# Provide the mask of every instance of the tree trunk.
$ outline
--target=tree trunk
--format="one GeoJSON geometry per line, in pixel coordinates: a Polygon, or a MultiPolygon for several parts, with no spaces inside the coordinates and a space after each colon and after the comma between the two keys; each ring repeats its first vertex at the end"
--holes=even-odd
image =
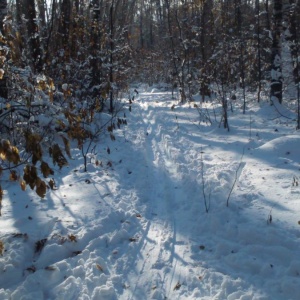
{"type": "Polygon", "coordinates": [[[52,0],[51,13],[51,18],[52,19],[48,20],[49,25],[48,26],[49,28],[48,33],[47,40],[45,43],[45,55],[44,62],[47,64],[49,64],[48,60],[50,56],[51,50],[53,51],[53,49],[50,49],[50,41],[51,41],[54,29],[54,25],[56,20],[56,11],[57,5],[56,0],[52,0]]]}
{"type": "Polygon", "coordinates": [[[7,13],[7,0],[0,0],[0,30],[3,35],[3,23],[4,25],[3,21],[7,13]]]}
{"type": "Polygon", "coordinates": [[[39,21],[38,20],[39,27],[39,31],[41,42],[42,45],[45,46],[45,40],[47,35],[46,24],[46,5],[45,0],[37,0],[38,13],[39,21]]]}
{"type": "Polygon", "coordinates": [[[114,40],[114,22],[113,17],[114,1],[113,1],[110,8],[110,111],[112,115],[113,113],[114,108],[113,105],[113,57],[114,43],[113,38],[114,40]]]}
{"type": "Polygon", "coordinates": [[[140,48],[143,49],[144,47],[144,32],[143,27],[144,11],[144,1],[141,2],[140,11],[140,18],[139,23],[140,39],[140,48]]]}
{"type": "Polygon", "coordinates": [[[255,4],[256,8],[256,14],[257,22],[256,27],[257,45],[257,66],[258,86],[257,97],[257,101],[260,102],[261,92],[262,86],[261,82],[262,78],[262,71],[261,52],[261,40],[260,36],[261,32],[260,25],[260,1],[258,0],[256,0],[255,4]]]}
{"type": "MultiPolygon", "coordinates": [[[[3,26],[3,21],[7,13],[7,1],[5,0],[0,0],[0,29],[1,33],[4,33],[3,26]]],[[[8,98],[8,94],[7,83],[6,75],[4,74],[0,80],[0,97],[7,99],[8,98]]]]}
{"type": "MultiPolygon", "coordinates": [[[[180,100],[181,103],[184,103],[186,100],[185,88],[183,80],[182,81],[183,76],[183,72],[181,72],[182,68],[183,67],[185,62],[180,60],[182,59],[177,55],[176,50],[177,50],[174,39],[173,32],[173,25],[171,21],[171,7],[170,2],[169,0],[165,0],[167,15],[167,22],[168,26],[169,36],[171,43],[172,57],[172,61],[174,70],[173,75],[174,73],[174,78],[176,78],[179,86],[180,100]]],[[[177,18],[177,22],[178,24],[178,20],[177,18]]]]}
{"type": "Polygon", "coordinates": [[[298,32],[300,28],[299,14],[300,10],[300,6],[299,1],[297,1],[293,0],[290,9],[289,31],[289,36],[287,36],[288,41],[290,41],[290,48],[291,54],[293,61],[293,73],[295,84],[297,84],[300,82],[299,71],[299,39],[299,34],[298,32]]]}
{"type": "Polygon", "coordinates": [[[202,11],[201,16],[201,32],[200,36],[201,48],[202,59],[205,63],[210,56],[211,56],[212,50],[211,44],[212,40],[211,34],[213,21],[211,17],[211,12],[213,8],[213,5],[212,0],[205,0],[203,3],[202,11]]]}
{"type": "Polygon", "coordinates": [[[23,8],[24,8],[23,12],[27,21],[28,46],[28,50],[31,56],[32,65],[33,69],[37,72],[41,72],[42,70],[43,65],[42,61],[40,43],[38,33],[38,27],[36,21],[37,15],[36,17],[35,2],[34,0],[26,0],[26,3],[23,8]]]}
{"type": "Polygon", "coordinates": [[[273,7],[273,36],[272,51],[272,55],[271,86],[271,102],[275,98],[282,104],[282,88],[283,84],[281,60],[281,42],[282,20],[282,0],[274,0],[273,7]]]}
{"type": "Polygon", "coordinates": [[[99,1],[95,0],[93,0],[92,5],[92,21],[93,19],[91,31],[90,52],[90,58],[91,56],[90,62],[91,72],[92,70],[90,87],[92,90],[92,97],[95,98],[99,96],[100,90],[99,92],[99,88],[101,81],[101,61],[99,57],[98,52],[100,49],[100,10],[99,1]]]}
{"type": "Polygon", "coordinates": [[[299,131],[300,127],[300,76],[299,45],[300,47],[299,40],[299,34],[298,32],[300,28],[299,13],[300,15],[300,6],[299,1],[292,0],[291,6],[289,30],[290,36],[289,34],[290,48],[291,54],[293,62],[293,76],[295,84],[296,89],[297,109],[297,128],[299,131]]]}
{"type": "Polygon", "coordinates": [[[70,33],[71,15],[72,8],[71,1],[69,0],[62,0],[61,5],[61,10],[60,21],[58,30],[60,35],[61,43],[60,43],[65,50],[65,51],[69,50],[70,33]]]}
{"type": "Polygon", "coordinates": [[[266,17],[265,15],[266,19],[266,29],[269,30],[271,29],[270,15],[269,10],[269,0],[265,0],[265,5],[266,17]]]}

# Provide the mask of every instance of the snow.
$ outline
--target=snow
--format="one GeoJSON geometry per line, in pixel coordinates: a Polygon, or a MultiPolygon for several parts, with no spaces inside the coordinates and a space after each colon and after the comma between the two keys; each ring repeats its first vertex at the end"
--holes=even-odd
{"type": "Polygon", "coordinates": [[[116,141],[111,141],[109,134],[98,143],[93,155],[89,156],[88,172],[83,172],[83,160],[80,150],[73,148],[69,166],[60,170],[54,166],[57,190],[49,191],[43,201],[28,188],[24,193],[18,186],[2,177],[1,184],[4,191],[0,235],[4,248],[0,261],[0,299],[110,299],[227,299],[232,300],[300,299],[300,234],[299,227],[300,193],[299,178],[300,138],[295,122],[280,116],[280,110],[294,119],[293,113],[265,103],[247,102],[246,115],[242,115],[242,102],[232,102],[233,112],[229,112],[230,132],[219,126],[220,107],[213,103],[203,103],[178,105],[165,87],[140,85],[130,113],[127,107],[122,114],[126,114],[128,125],[115,130],[116,141]],[[213,124],[200,119],[209,114],[213,124]],[[205,199],[208,206],[208,214],[205,208],[205,199]]]}
{"type": "Polygon", "coordinates": [[[66,92],[68,90],[69,86],[69,85],[65,83],[63,84],[62,85],[62,90],[66,92]]]}

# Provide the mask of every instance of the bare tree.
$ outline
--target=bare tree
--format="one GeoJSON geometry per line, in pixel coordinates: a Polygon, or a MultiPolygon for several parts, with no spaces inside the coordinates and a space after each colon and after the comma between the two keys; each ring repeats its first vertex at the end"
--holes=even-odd
{"type": "Polygon", "coordinates": [[[113,67],[114,59],[113,61],[114,42],[114,20],[113,16],[114,6],[114,0],[113,0],[110,7],[110,60],[109,58],[110,66],[109,74],[110,88],[110,111],[112,114],[114,109],[113,104],[113,94],[114,86],[113,88],[114,82],[113,73],[114,69],[113,67]]]}
{"type": "MultiPolygon", "coordinates": [[[[7,11],[7,1],[5,0],[0,0],[0,34],[2,34],[4,33],[3,26],[3,21],[6,15],[7,11]]],[[[1,97],[6,99],[8,97],[7,82],[6,77],[3,73],[0,80],[0,97],[1,97]]]]}
{"type": "Polygon", "coordinates": [[[299,44],[300,35],[299,37],[300,23],[299,19],[300,15],[300,5],[299,1],[293,0],[290,5],[289,34],[287,37],[290,42],[290,48],[293,64],[293,71],[292,69],[295,84],[296,92],[296,97],[298,106],[297,111],[297,129],[300,129],[300,64],[299,57],[300,53],[299,50],[300,42],[299,44]]]}
{"type": "Polygon", "coordinates": [[[258,0],[256,0],[255,4],[256,16],[257,20],[256,27],[257,47],[257,62],[258,60],[257,67],[258,86],[257,97],[257,101],[260,102],[262,86],[261,82],[262,80],[262,70],[261,51],[261,40],[260,15],[260,1],[258,0]]]}
{"type": "Polygon", "coordinates": [[[38,23],[41,46],[42,44],[44,49],[47,34],[47,30],[46,15],[46,11],[47,5],[45,0],[37,0],[38,16],[38,23]]]}
{"type": "Polygon", "coordinates": [[[62,0],[61,3],[60,9],[61,13],[59,23],[58,31],[61,37],[61,40],[64,48],[66,48],[68,45],[69,37],[70,33],[71,17],[72,8],[72,4],[70,0],[62,0]]]}
{"type": "Polygon", "coordinates": [[[281,104],[282,102],[282,89],[283,85],[282,68],[281,63],[282,65],[281,54],[281,44],[282,22],[282,0],[273,0],[273,32],[272,55],[272,59],[271,82],[271,102],[274,96],[281,104]]]}
{"type": "Polygon", "coordinates": [[[37,16],[35,6],[35,1],[33,0],[24,0],[26,1],[23,10],[24,16],[25,14],[27,28],[28,44],[28,52],[30,53],[32,60],[31,58],[31,62],[33,69],[37,72],[41,72],[43,67],[42,56],[40,45],[40,41],[39,39],[37,21],[36,23],[37,16]]]}
{"type": "Polygon", "coordinates": [[[92,5],[92,27],[91,36],[90,47],[91,57],[90,61],[92,73],[91,76],[92,80],[91,81],[90,87],[93,91],[93,97],[95,97],[99,92],[98,87],[100,84],[101,71],[100,60],[98,57],[98,52],[100,49],[100,25],[101,27],[100,20],[100,5],[99,1],[95,0],[93,0],[92,5]]]}

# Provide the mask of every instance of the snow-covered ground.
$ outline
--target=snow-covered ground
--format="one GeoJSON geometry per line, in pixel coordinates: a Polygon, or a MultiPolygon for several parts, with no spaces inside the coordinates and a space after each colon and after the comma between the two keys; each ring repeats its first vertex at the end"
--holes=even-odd
{"type": "Polygon", "coordinates": [[[147,299],[261,299],[300,299],[300,137],[294,121],[285,117],[296,118],[286,110],[282,118],[274,107],[266,103],[249,102],[244,116],[238,99],[233,105],[233,112],[229,112],[230,132],[219,126],[220,116],[219,107],[214,103],[177,105],[170,93],[162,89],[139,86],[139,95],[133,103],[131,112],[126,108],[120,115],[126,114],[128,125],[115,130],[116,142],[104,136],[96,147],[87,172],[83,172],[83,159],[79,150],[73,149],[73,160],[69,160],[69,166],[60,170],[54,166],[57,190],[48,192],[43,201],[29,189],[23,193],[18,185],[2,177],[1,184],[4,191],[0,233],[0,245],[4,246],[0,260],[0,299],[83,299],[107,300],[122,299],[142,300],[147,299]],[[210,117],[212,125],[207,122],[210,117]]]}

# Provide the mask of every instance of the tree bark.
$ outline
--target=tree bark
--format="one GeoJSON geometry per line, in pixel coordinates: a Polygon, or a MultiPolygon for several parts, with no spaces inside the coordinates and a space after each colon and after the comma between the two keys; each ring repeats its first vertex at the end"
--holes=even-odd
{"type": "Polygon", "coordinates": [[[271,102],[275,98],[282,104],[282,88],[283,84],[281,60],[281,42],[282,20],[282,0],[274,0],[273,7],[273,32],[272,55],[272,59],[271,82],[271,102]]]}
{"type": "MultiPolygon", "coordinates": [[[[3,21],[7,13],[7,1],[5,0],[0,0],[0,30],[2,34],[4,33],[3,26],[3,21]]],[[[0,97],[7,99],[8,98],[7,79],[5,73],[4,75],[0,80],[0,97]]]]}
{"type": "Polygon", "coordinates": [[[101,62],[99,57],[98,56],[98,52],[100,49],[99,40],[100,42],[100,10],[99,1],[95,0],[93,0],[92,5],[92,17],[93,23],[92,21],[90,48],[91,57],[90,61],[92,73],[91,76],[92,79],[90,85],[91,90],[92,88],[93,98],[95,98],[100,95],[99,94],[99,87],[101,80],[101,62]]]}
{"type": "Polygon", "coordinates": [[[72,6],[70,0],[62,0],[61,5],[61,11],[59,28],[59,32],[61,40],[61,44],[64,49],[66,50],[68,45],[70,32],[71,16],[72,6]]]}
{"type": "Polygon", "coordinates": [[[299,1],[297,1],[293,0],[290,9],[289,31],[289,35],[290,34],[287,38],[290,43],[290,48],[291,54],[293,61],[293,73],[295,84],[299,84],[300,80],[299,73],[299,34],[298,32],[300,28],[300,23],[299,19],[300,7],[299,1]]]}
{"type": "Polygon", "coordinates": [[[258,0],[256,0],[255,5],[256,14],[257,22],[256,27],[257,45],[257,66],[258,86],[257,97],[257,101],[260,102],[260,98],[262,87],[261,81],[262,79],[262,71],[261,52],[261,40],[260,36],[261,32],[260,25],[260,1],[258,0]]]}
{"type": "Polygon", "coordinates": [[[46,46],[44,44],[46,37],[47,32],[46,29],[46,5],[45,0],[37,0],[38,14],[39,19],[38,23],[39,25],[39,31],[41,42],[44,45],[42,46],[46,46]]]}
{"type": "Polygon", "coordinates": [[[110,111],[112,115],[113,113],[114,108],[113,103],[113,80],[113,59],[114,43],[113,38],[114,40],[114,22],[113,15],[114,5],[114,1],[113,1],[110,8],[110,111]]]}
{"type": "Polygon", "coordinates": [[[30,54],[32,58],[31,60],[33,69],[37,72],[41,72],[43,66],[41,53],[40,42],[38,32],[38,27],[36,21],[37,15],[36,17],[35,2],[34,0],[26,0],[26,3],[23,8],[24,8],[24,14],[27,21],[28,46],[28,49],[30,54]]]}

